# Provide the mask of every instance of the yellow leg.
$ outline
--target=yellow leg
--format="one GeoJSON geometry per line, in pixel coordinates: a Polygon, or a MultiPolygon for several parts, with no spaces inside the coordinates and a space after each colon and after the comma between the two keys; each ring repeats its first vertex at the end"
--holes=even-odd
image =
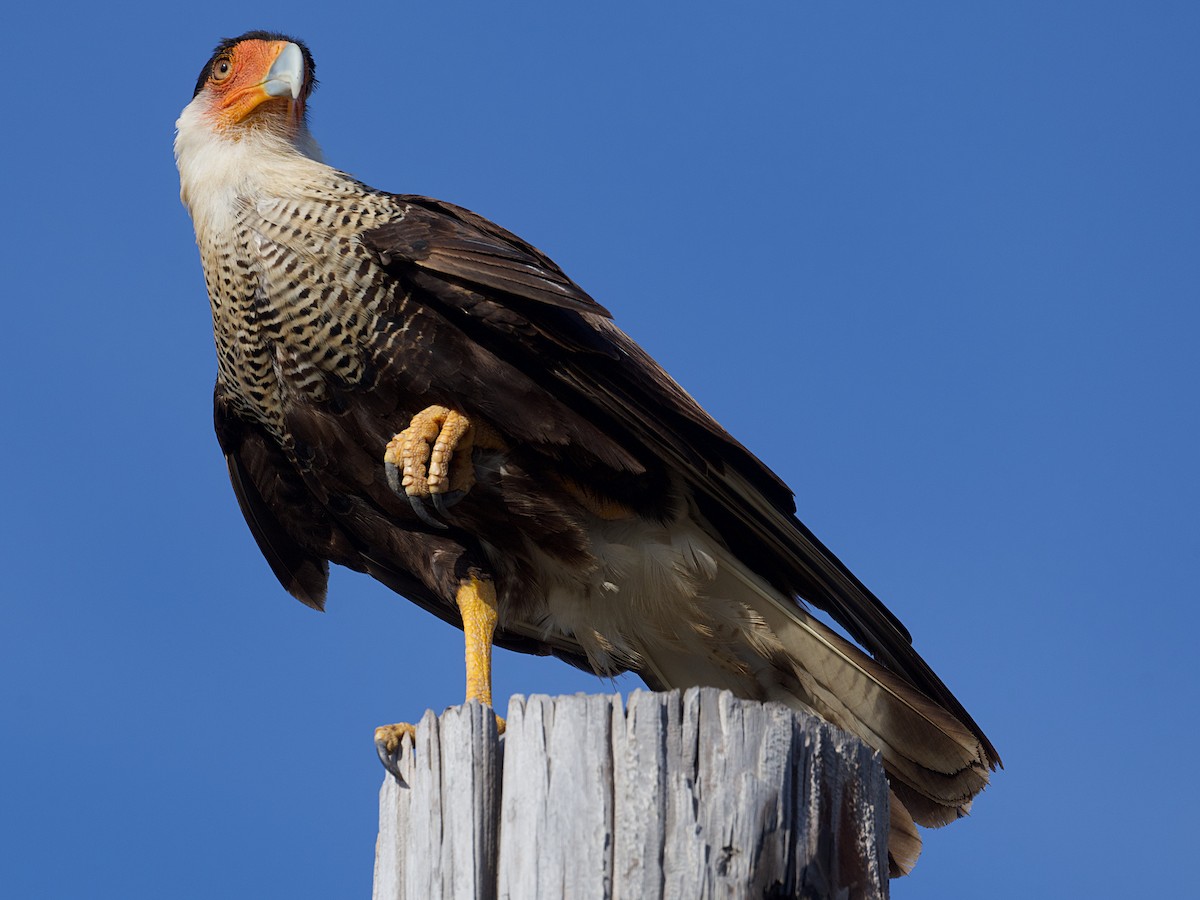
{"type": "Polygon", "coordinates": [[[492,706],[491,663],[492,641],[497,620],[497,604],[493,583],[470,576],[459,588],[456,595],[456,601],[462,617],[465,640],[466,686],[466,701],[478,700],[487,705],[492,706]]]}
{"type": "MultiPolygon", "coordinates": [[[[470,576],[458,587],[455,600],[462,616],[465,643],[466,681],[465,703],[476,699],[489,707],[493,707],[491,659],[493,639],[498,616],[496,592],[492,581],[470,576]]],[[[415,726],[408,722],[378,727],[375,731],[375,742],[379,756],[384,765],[393,775],[402,780],[396,761],[401,742],[405,736],[415,740],[415,726]]],[[[505,721],[496,715],[497,727],[502,734],[505,729],[505,721]]]]}
{"type": "MultiPolygon", "coordinates": [[[[462,616],[465,640],[466,686],[466,701],[478,700],[489,707],[493,707],[492,696],[492,671],[491,662],[493,639],[498,616],[495,587],[491,581],[471,576],[459,586],[456,596],[456,602],[462,616]]],[[[498,728],[502,734],[505,727],[504,720],[497,715],[498,728]]]]}

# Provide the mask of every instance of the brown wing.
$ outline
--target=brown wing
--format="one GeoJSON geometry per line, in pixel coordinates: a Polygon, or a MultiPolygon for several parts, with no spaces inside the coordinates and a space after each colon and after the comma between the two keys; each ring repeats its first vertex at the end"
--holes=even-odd
{"type": "Polygon", "coordinates": [[[547,257],[531,245],[486,219],[466,209],[441,201],[410,195],[398,195],[396,199],[407,207],[403,219],[376,229],[369,238],[385,266],[393,262],[415,267],[480,288],[560,308],[609,317],[609,313],[570,279],[547,257]]]}
{"type": "MultiPolygon", "coordinates": [[[[910,634],[899,621],[796,517],[792,492],[774,473],[726,432],[634,342],[609,321],[608,314],[541,252],[478,215],[446,203],[400,194],[395,199],[405,209],[403,218],[363,235],[364,243],[421,303],[438,310],[487,350],[553,394],[559,403],[649,466],[651,460],[682,477],[692,488],[706,517],[745,562],[784,589],[829,612],[867,650],[969,726],[995,760],[995,750],[956,698],[912,647],[910,634]]],[[[515,406],[493,423],[518,428],[525,411],[515,406]]]]}
{"type": "MultiPolygon", "coordinates": [[[[214,421],[239,507],[261,551],[282,586],[303,603],[317,610],[324,609],[330,561],[368,574],[451,625],[462,629],[461,614],[446,598],[453,596],[453,570],[471,551],[446,534],[429,534],[420,522],[407,522],[396,508],[384,509],[376,500],[395,501],[391,494],[370,489],[343,468],[323,466],[316,459],[311,470],[303,474],[261,427],[240,417],[218,386],[214,398],[214,421]],[[429,587],[440,578],[429,571],[435,559],[446,560],[445,584],[439,592],[429,587]]],[[[502,629],[495,634],[495,645],[517,652],[555,656],[579,668],[590,671],[585,655],[567,640],[552,643],[502,629]]],[[[335,418],[314,409],[295,409],[290,419],[302,434],[324,429],[329,444],[357,456],[360,451],[344,443],[353,436],[336,425],[338,434],[329,436],[335,418]]]]}
{"type": "Polygon", "coordinates": [[[324,609],[329,571],[328,560],[310,549],[328,541],[328,535],[298,535],[295,530],[301,522],[308,531],[318,530],[320,522],[329,520],[325,511],[315,503],[281,450],[260,431],[244,424],[233,412],[219,388],[214,395],[214,420],[217,437],[225,457],[232,485],[240,508],[260,549],[280,583],[295,597],[314,609],[324,609]]]}

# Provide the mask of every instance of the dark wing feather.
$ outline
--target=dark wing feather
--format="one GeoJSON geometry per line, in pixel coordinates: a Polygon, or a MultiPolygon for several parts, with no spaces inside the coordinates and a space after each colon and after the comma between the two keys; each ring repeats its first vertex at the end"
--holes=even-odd
{"type": "Polygon", "coordinates": [[[514,235],[471,211],[444,202],[411,195],[397,195],[397,200],[406,207],[403,219],[380,227],[371,234],[370,243],[378,249],[385,265],[394,262],[411,265],[438,275],[547,305],[607,317],[611,315],[572,281],[548,258],[538,250],[514,235]]]}
{"type": "MultiPolygon", "coordinates": [[[[309,453],[307,478],[259,426],[238,416],[218,387],[214,399],[214,421],[239,507],[260,549],[283,588],[305,604],[321,611],[325,602],[330,560],[370,575],[452,626],[463,628],[459,610],[444,597],[454,591],[447,583],[439,595],[430,591],[428,567],[434,558],[455,559],[464,551],[449,536],[422,533],[421,527],[407,527],[395,506],[399,501],[366,470],[376,473],[379,467],[353,445],[353,433],[343,431],[329,414],[303,405],[290,407],[289,424],[293,431],[310,439],[312,447],[333,448],[336,453],[309,453]],[[411,570],[398,567],[392,560],[403,561],[411,570]]],[[[571,645],[549,643],[535,635],[499,629],[493,639],[496,646],[516,652],[555,656],[585,671],[592,671],[584,655],[571,645]]]]}
{"type": "Polygon", "coordinates": [[[420,290],[422,302],[445,305],[460,314],[460,327],[555,392],[564,404],[586,418],[604,422],[605,430],[622,438],[626,445],[647,449],[696,489],[704,513],[733,548],[780,586],[828,612],[873,655],[955,715],[979,737],[992,759],[998,761],[995,750],[965,709],[913,648],[910,635],[896,617],[796,518],[792,491],[764,464],[720,427],[650,356],[608,320],[608,315],[539,251],[485,219],[451,204],[405,195],[396,199],[407,208],[403,218],[363,236],[390,274],[420,290]]]}
{"type": "Polygon", "coordinates": [[[288,519],[294,522],[320,522],[325,512],[315,506],[286,458],[276,445],[257,429],[242,422],[231,410],[218,389],[214,401],[215,430],[227,463],[230,479],[241,511],[262,553],[280,582],[289,593],[313,609],[323,610],[329,573],[328,561],[305,547],[281,522],[278,512],[293,507],[295,514],[288,519]]]}
{"type": "MultiPolygon", "coordinates": [[[[714,421],[706,412],[637,345],[608,321],[609,315],[540,251],[491,222],[461,207],[412,195],[396,195],[404,217],[363,234],[362,239],[391,275],[419,293],[421,302],[451,317],[473,340],[509,364],[522,368],[539,386],[561,392],[577,368],[586,381],[617,384],[633,410],[646,413],[656,434],[672,443],[673,451],[701,470],[731,464],[783,509],[795,511],[789,487],[714,421]],[[496,258],[518,259],[527,271],[521,281],[497,278],[496,258]],[[443,252],[433,235],[448,236],[454,248],[475,247],[473,254],[443,252]],[[418,259],[408,256],[416,246],[418,259]],[[454,266],[446,262],[454,254],[454,266]],[[477,250],[488,246],[487,255],[477,250]]],[[[605,432],[619,433],[629,410],[613,408],[605,432]]],[[[647,442],[636,437],[630,446],[644,446],[647,442]]],[[[565,405],[579,413],[578,402],[565,405]]],[[[626,471],[638,468],[624,463],[626,471]]],[[[603,416],[607,410],[592,408],[603,416]]]]}

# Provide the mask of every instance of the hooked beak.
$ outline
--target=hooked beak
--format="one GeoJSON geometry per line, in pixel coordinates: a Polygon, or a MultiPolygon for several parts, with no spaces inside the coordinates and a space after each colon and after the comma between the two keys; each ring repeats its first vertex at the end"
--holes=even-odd
{"type": "Polygon", "coordinates": [[[262,89],[267,96],[271,98],[289,96],[294,101],[300,98],[304,82],[304,61],[302,52],[296,44],[287,41],[279,53],[262,83],[262,89]]]}

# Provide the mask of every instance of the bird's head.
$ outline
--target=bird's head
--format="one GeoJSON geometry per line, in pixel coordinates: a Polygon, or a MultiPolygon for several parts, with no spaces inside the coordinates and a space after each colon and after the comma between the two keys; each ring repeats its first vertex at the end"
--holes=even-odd
{"type": "Polygon", "coordinates": [[[301,42],[282,35],[263,31],[253,31],[236,38],[223,40],[215,49],[198,78],[191,106],[196,106],[201,117],[215,131],[235,138],[249,129],[267,129],[294,140],[304,127],[306,103],[315,85],[313,60],[310,52],[301,42]]]}
{"type": "Polygon", "coordinates": [[[277,33],[254,31],[220,42],[201,71],[192,98],[176,122],[175,155],[181,178],[181,197],[199,226],[228,204],[248,182],[266,177],[280,165],[291,165],[304,158],[320,161],[321,154],[306,125],[307,101],[316,85],[312,55],[302,42],[277,33]]]}

